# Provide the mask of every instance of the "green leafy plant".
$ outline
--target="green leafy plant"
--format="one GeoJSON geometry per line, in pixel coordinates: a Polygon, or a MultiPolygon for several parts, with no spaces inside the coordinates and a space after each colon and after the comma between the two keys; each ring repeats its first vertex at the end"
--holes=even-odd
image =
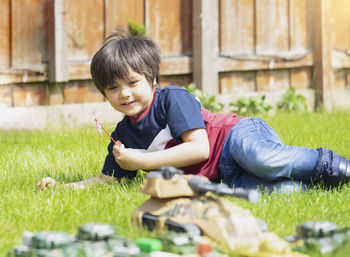
{"type": "Polygon", "coordinates": [[[306,98],[300,94],[296,94],[295,88],[290,88],[283,96],[282,94],[282,98],[277,104],[277,109],[283,111],[299,111],[303,112],[308,110],[308,106],[306,102],[306,98]]]}
{"type": "Polygon", "coordinates": [[[223,110],[224,106],[223,104],[217,101],[216,96],[205,93],[204,92],[200,90],[195,88],[195,84],[193,83],[191,83],[187,85],[184,88],[194,95],[199,99],[203,107],[207,109],[212,112],[219,112],[223,110]]]}
{"type": "Polygon", "coordinates": [[[267,104],[265,101],[266,97],[267,96],[264,95],[260,96],[256,96],[247,98],[245,97],[239,98],[237,101],[229,103],[231,104],[229,105],[235,108],[230,112],[234,112],[241,116],[248,116],[260,114],[265,114],[272,108],[270,104],[267,104]]]}
{"type": "Polygon", "coordinates": [[[141,25],[140,25],[133,20],[131,19],[129,19],[128,22],[129,30],[132,35],[137,36],[146,36],[146,30],[145,26],[141,25]]]}

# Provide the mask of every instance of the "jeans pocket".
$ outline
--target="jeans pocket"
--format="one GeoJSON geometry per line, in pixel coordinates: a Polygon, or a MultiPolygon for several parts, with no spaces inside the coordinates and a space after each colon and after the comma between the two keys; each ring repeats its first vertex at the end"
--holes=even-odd
{"type": "Polygon", "coordinates": [[[230,168],[229,162],[225,159],[226,158],[221,157],[219,163],[219,176],[221,180],[224,180],[225,177],[227,177],[227,173],[229,172],[230,168]]]}
{"type": "Polygon", "coordinates": [[[231,161],[224,158],[221,158],[220,162],[219,163],[219,179],[224,183],[231,187],[233,185],[234,179],[234,178],[237,174],[237,171],[239,174],[239,172],[234,166],[231,162],[231,161]]]}
{"type": "Polygon", "coordinates": [[[259,124],[259,128],[260,126],[259,132],[263,139],[267,141],[271,141],[277,143],[282,143],[280,138],[274,129],[265,121],[260,119],[259,124]]]}

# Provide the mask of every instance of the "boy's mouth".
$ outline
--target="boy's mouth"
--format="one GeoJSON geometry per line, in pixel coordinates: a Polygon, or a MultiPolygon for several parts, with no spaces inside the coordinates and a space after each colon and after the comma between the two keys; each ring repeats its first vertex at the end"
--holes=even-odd
{"type": "Polygon", "coordinates": [[[134,103],[136,102],[134,101],[129,101],[124,103],[121,105],[128,106],[129,106],[133,104],[134,103]]]}

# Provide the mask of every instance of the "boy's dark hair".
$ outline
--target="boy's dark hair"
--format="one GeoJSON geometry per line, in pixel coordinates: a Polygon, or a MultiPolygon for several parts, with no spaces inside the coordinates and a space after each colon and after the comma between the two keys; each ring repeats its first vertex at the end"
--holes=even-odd
{"type": "Polygon", "coordinates": [[[109,86],[115,83],[116,78],[127,81],[130,80],[129,76],[130,70],[145,76],[148,82],[153,85],[154,81],[159,85],[160,53],[160,49],[153,41],[146,37],[136,36],[132,36],[127,30],[117,29],[117,32],[112,34],[106,38],[104,44],[98,52],[93,57],[90,68],[91,75],[98,90],[105,96],[105,89],[109,86]]]}

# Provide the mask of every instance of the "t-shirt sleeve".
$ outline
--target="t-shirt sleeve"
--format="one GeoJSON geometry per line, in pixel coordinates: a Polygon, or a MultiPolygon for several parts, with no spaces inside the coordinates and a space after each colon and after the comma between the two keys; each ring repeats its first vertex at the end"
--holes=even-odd
{"type": "MultiPolygon", "coordinates": [[[[137,171],[131,171],[122,169],[115,160],[114,158],[113,151],[114,141],[113,143],[112,139],[108,146],[108,153],[105,159],[104,165],[102,171],[102,173],[108,176],[113,176],[119,178],[133,178],[137,175],[137,171]]],[[[112,136],[114,140],[117,140],[118,138],[116,130],[112,133],[111,137],[112,136]]]]}
{"type": "Polygon", "coordinates": [[[167,115],[167,123],[169,126],[172,135],[176,140],[180,140],[180,136],[185,132],[192,129],[202,128],[206,129],[201,110],[201,105],[199,101],[190,93],[186,90],[181,88],[176,88],[178,89],[168,90],[165,106],[167,115]]]}

